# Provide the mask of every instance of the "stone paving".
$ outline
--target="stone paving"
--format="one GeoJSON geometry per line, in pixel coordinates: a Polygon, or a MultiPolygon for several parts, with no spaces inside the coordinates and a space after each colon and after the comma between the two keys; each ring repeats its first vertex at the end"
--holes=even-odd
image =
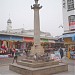
{"type": "Polygon", "coordinates": [[[68,59],[66,56],[63,60],[62,58],[62,61],[68,63],[68,72],[59,73],[57,74],[52,74],[55,75],[75,75],[75,60],[72,59],[68,59]]]}
{"type": "Polygon", "coordinates": [[[18,74],[9,70],[9,66],[1,66],[0,69],[0,75],[20,75],[22,74],[18,74]]]}
{"type": "MultiPolygon", "coordinates": [[[[11,61],[14,59],[10,58],[6,58],[4,59],[0,59],[0,75],[20,75],[22,74],[18,74],[9,70],[9,64],[13,62],[11,61]]],[[[66,58],[62,59],[62,61],[68,63],[69,66],[68,67],[69,71],[68,69],[68,72],[59,73],[57,74],[52,74],[55,75],[75,75],[75,60],[72,60],[65,57],[66,58]]],[[[23,59],[25,57],[23,56],[24,57],[19,57],[19,60],[23,59]]]]}

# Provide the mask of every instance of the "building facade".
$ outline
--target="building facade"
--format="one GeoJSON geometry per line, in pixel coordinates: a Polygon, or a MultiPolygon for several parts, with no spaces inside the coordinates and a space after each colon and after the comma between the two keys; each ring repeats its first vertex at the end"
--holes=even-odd
{"type": "MultiPolygon", "coordinates": [[[[62,4],[63,16],[63,24],[64,30],[63,37],[65,45],[66,47],[67,45],[68,51],[68,56],[69,54],[70,53],[70,55],[72,54],[70,52],[73,51],[73,55],[75,52],[74,53],[75,49],[75,0],[62,0],[62,4]]],[[[67,57],[71,58],[72,57],[70,56],[67,57]]]]}

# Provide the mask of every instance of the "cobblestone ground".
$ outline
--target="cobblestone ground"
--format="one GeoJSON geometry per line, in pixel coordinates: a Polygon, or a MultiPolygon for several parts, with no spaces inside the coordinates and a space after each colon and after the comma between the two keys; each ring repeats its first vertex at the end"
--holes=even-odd
{"type": "MultiPolygon", "coordinates": [[[[0,59],[0,75],[20,75],[22,74],[18,74],[9,70],[9,64],[12,63],[13,58],[3,58],[5,59],[0,59]]],[[[75,75],[75,60],[72,60],[65,57],[66,58],[62,59],[62,61],[68,63],[69,67],[68,65],[68,72],[64,72],[56,74],[52,74],[55,75],[75,75]]],[[[23,56],[20,56],[18,60],[18,61],[26,57],[23,56]]]]}

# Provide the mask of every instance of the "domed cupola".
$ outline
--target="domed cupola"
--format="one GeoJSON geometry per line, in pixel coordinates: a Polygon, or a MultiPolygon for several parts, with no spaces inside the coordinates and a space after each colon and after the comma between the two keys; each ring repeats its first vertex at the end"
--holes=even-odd
{"type": "Polygon", "coordinates": [[[12,23],[10,17],[7,22],[8,23],[12,23]]]}
{"type": "Polygon", "coordinates": [[[12,23],[10,17],[7,21],[7,32],[10,32],[12,29],[12,24],[11,26],[12,23]]]}

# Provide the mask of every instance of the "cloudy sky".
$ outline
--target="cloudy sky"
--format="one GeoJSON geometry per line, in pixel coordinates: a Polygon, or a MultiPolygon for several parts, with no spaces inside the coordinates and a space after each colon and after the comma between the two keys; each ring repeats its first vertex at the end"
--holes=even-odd
{"type": "MultiPolygon", "coordinates": [[[[34,13],[32,9],[31,10],[31,5],[35,4],[34,3],[34,0],[0,0],[0,30],[6,30],[7,25],[7,21],[9,18],[9,16],[12,21],[12,28],[15,29],[19,28],[23,28],[27,30],[30,29],[34,29],[34,13]]],[[[57,28],[61,25],[63,25],[62,12],[62,0],[39,0],[39,3],[43,6],[41,10],[40,11],[40,30],[44,32],[50,32],[52,36],[57,36],[62,34],[63,32],[63,28],[57,28]]]]}

